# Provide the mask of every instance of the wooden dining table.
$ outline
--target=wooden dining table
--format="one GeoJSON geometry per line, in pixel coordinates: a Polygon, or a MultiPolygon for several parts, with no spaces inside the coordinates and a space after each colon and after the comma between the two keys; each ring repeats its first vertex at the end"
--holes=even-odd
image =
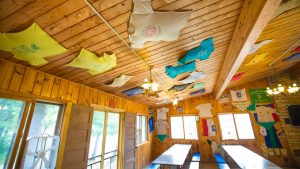
{"type": "Polygon", "coordinates": [[[245,169],[279,169],[282,167],[280,167],[266,159],[252,151],[245,147],[241,145],[222,145],[222,147],[225,151],[235,162],[240,168],[245,169]]]}
{"type": "Polygon", "coordinates": [[[167,150],[154,160],[152,163],[161,165],[162,167],[167,166],[168,166],[171,168],[177,168],[183,166],[187,157],[189,154],[191,148],[191,144],[175,144],[167,150]]]}

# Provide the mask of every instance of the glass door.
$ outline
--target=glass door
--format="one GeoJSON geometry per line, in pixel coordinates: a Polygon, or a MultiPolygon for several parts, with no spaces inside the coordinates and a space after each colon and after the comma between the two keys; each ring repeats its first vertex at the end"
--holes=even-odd
{"type": "Polygon", "coordinates": [[[89,156],[88,165],[87,169],[117,169],[118,159],[118,154],[119,134],[120,114],[111,112],[99,111],[94,112],[93,120],[91,136],[90,141],[89,156]]]}

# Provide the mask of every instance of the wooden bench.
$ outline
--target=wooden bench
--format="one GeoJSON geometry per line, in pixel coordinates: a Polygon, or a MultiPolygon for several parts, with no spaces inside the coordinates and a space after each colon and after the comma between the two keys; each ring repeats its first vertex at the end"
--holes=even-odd
{"type": "Polygon", "coordinates": [[[223,157],[220,153],[214,153],[214,157],[220,169],[230,169],[228,165],[223,157]]]}
{"type": "Polygon", "coordinates": [[[192,162],[200,162],[200,153],[198,152],[196,153],[194,153],[192,157],[192,162]]]}
{"type": "Polygon", "coordinates": [[[147,169],[159,169],[160,167],[160,165],[158,164],[152,164],[152,163],[145,168],[147,169]]]}

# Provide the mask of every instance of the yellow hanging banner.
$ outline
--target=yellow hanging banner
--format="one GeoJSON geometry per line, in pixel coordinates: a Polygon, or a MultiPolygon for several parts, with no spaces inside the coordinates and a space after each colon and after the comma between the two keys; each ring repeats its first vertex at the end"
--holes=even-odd
{"type": "Polygon", "coordinates": [[[75,67],[79,68],[88,69],[88,72],[93,75],[96,75],[102,73],[111,69],[117,65],[117,60],[115,54],[109,55],[105,53],[104,53],[102,57],[98,57],[93,53],[83,48],[80,53],[78,57],[76,58],[70,63],[65,66],[68,66],[75,67]]]}
{"type": "Polygon", "coordinates": [[[1,33],[0,38],[0,49],[5,51],[12,52],[14,57],[17,59],[28,62],[30,64],[36,66],[41,66],[49,62],[44,58],[61,54],[67,51],[67,50],[51,37],[34,22],[30,27],[20,32],[14,33],[1,33]]]}

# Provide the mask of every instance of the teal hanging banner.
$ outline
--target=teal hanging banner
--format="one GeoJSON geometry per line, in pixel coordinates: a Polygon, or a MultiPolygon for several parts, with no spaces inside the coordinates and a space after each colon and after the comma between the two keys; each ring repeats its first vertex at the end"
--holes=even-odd
{"type": "Polygon", "coordinates": [[[250,89],[249,92],[252,104],[253,103],[265,103],[272,102],[272,98],[269,96],[268,95],[266,91],[266,89],[250,89]]]}

